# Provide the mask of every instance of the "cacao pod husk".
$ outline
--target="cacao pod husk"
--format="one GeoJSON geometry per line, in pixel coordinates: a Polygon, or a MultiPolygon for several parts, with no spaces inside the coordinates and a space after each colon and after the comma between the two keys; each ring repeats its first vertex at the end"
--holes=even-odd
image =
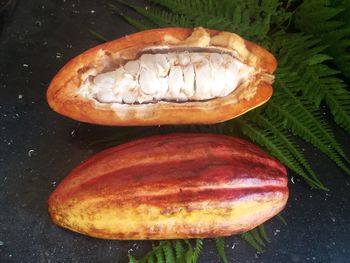
{"type": "Polygon", "coordinates": [[[95,124],[128,126],[137,125],[184,124],[209,124],[221,122],[234,118],[265,103],[272,96],[272,84],[277,63],[275,57],[265,49],[254,43],[246,40],[236,34],[200,28],[191,29],[187,28],[163,28],[139,32],[95,47],[84,52],[67,63],[52,80],[47,91],[47,100],[53,110],[72,119],[95,124]],[[84,97],[81,92],[81,88],[92,75],[107,71],[111,68],[121,66],[127,62],[136,59],[144,52],[164,52],[177,49],[186,50],[193,50],[209,52],[228,53],[241,62],[253,68],[254,73],[236,89],[228,95],[204,100],[174,101],[153,101],[149,103],[130,104],[118,103],[103,103],[91,97],[84,97]]]}
{"type": "Polygon", "coordinates": [[[150,137],[123,144],[98,153],[77,167],[59,184],[50,197],[48,203],[49,212],[54,223],[62,227],[90,236],[99,238],[129,240],[194,238],[227,236],[248,231],[269,219],[281,211],[287,203],[288,195],[286,169],[280,162],[249,142],[228,136],[202,133],[198,134],[174,134],[150,137]]]}

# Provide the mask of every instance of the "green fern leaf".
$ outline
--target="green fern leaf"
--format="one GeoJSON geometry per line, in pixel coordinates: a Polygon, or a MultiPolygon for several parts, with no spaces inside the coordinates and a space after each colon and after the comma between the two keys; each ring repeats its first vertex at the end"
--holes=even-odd
{"type": "Polygon", "coordinates": [[[215,245],[218,253],[220,257],[224,263],[228,263],[228,262],[225,251],[225,238],[223,237],[218,237],[214,239],[215,245]]]}
{"type": "Polygon", "coordinates": [[[335,8],[330,6],[330,2],[327,0],[304,0],[302,4],[299,7],[296,13],[295,12],[295,17],[294,21],[297,26],[310,32],[315,32],[320,33],[329,31],[329,29],[334,29],[333,27],[334,25],[330,23],[325,23],[325,22],[335,17],[344,10],[340,8],[335,8]],[[323,22],[322,25],[318,23],[323,22]]]}
{"type": "Polygon", "coordinates": [[[184,260],[185,249],[183,245],[183,241],[179,240],[176,240],[175,243],[175,248],[176,262],[180,263],[184,262],[185,258],[184,260]]]}
{"type": "Polygon", "coordinates": [[[270,242],[270,240],[266,232],[264,224],[260,224],[262,225],[258,226],[259,233],[262,238],[263,238],[265,242],[270,242]]]}
{"type": "Polygon", "coordinates": [[[170,10],[171,12],[184,15],[193,21],[194,25],[206,27],[221,30],[235,32],[244,36],[250,39],[260,40],[265,38],[270,28],[272,18],[278,14],[281,6],[278,0],[264,0],[259,3],[258,1],[243,1],[239,0],[235,1],[224,0],[220,1],[206,0],[201,1],[197,0],[187,1],[189,0],[152,0],[152,2],[156,3],[170,10]]]}
{"type": "Polygon", "coordinates": [[[150,263],[155,262],[155,258],[158,262],[164,263],[165,261],[164,259],[163,248],[169,241],[162,241],[164,242],[160,242],[158,246],[152,246],[152,250],[148,252],[148,253],[138,260],[135,259],[131,256],[129,256],[129,260],[131,258],[137,262],[140,263],[150,263]]]}
{"type": "Polygon", "coordinates": [[[133,256],[129,255],[129,263],[137,263],[137,261],[133,256]]]}
{"type": "MultiPolygon", "coordinates": [[[[325,130],[319,130],[318,127],[323,122],[322,119],[308,119],[306,115],[314,115],[309,111],[305,110],[302,106],[298,109],[298,105],[293,105],[288,108],[284,108],[274,100],[270,102],[267,108],[267,113],[271,119],[275,118],[283,124],[285,128],[288,128],[292,130],[292,132],[298,135],[307,141],[311,143],[321,151],[323,152],[331,159],[344,171],[348,174],[350,174],[350,170],[344,163],[336,152],[330,147],[330,143],[327,142],[323,136],[325,130]],[[313,126],[316,124],[317,126],[313,126]]],[[[301,102],[297,99],[298,103],[301,102]]]]}
{"type": "Polygon", "coordinates": [[[164,242],[162,243],[161,241],[161,247],[160,245],[159,249],[154,250],[157,261],[157,263],[165,263],[164,254],[162,249],[163,247],[166,243],[164,242]]]}
{"type": "MultiPolygon", "coordinates": [[[[334,117],[334,121],[341,127],[350,134],[350,91],[346,90],[345,86],[341,80],[337,83],[328,83],[327,88],[325,92],[325,101],[330,110],[334,117]]],[[[334,80],[335,82],[338,80],[334,80]]]]}
{"type": "Polygon", "coordinates": [[[144,7],[132,4],[122,0],[117,0],[118,2],[131,8],[141,14],[160,27],[173,26],[181,26],[185,27],[202,26],[209,28],[220,30],[235,32],[244,36],[249,39],[262,42],[271,28],[271,24],[275,21],[285,20],[290,17],[290,12],[287,12],[279,0],[247,1],[238,0],[234,1],[226,0],[219,1],[209,0],[152,0],[152,2],[168,10],[168,11],[155,8],[150,8],[146,10],[144,7]]]}
{"type": "Polygon", "coordinates": [[[194,0],[190,1],[186,0],[151,0],[152,2],[162,6],[168,8],[171,12],[185,15],[191,19],[196,21],[200,17],[204,16],[208,16],[212,18],[216,17],[218,12],[218,8],[222,7],[222,4],[216,1],[209,0],[201,0],[203,1],[194,0]]]}
{"type": "Polygon", "coordinates": [[[185,239],[184,242],[185,242],[187,246],[187,250],[185,254],[185,262],[188,263],[192,263],[193,255],[193,249],[191,244],[190,241],[185,239]]]}
{"type": "Polygon", "coordinates": [[[246,241],[254,248],[258,251],[262,253],[263,253],[263,247],[267,246],[266,245],[266,242],[270,242],[270,241],[268,237],[263,224],[241,235],[242,238],[246,241]]]}
{"type": "Polygon", "coordinates": [[[285,225],[287,225],[287,223],[283,216],[279,214],[278,213],[277,218],[285,225]]]}
{"type": "MultiPolygon", "coordinates": [[[[346,90],[346,86],[342,80],[335,76],[339,72],[326,65],[320,63],[330,58],[328,55],[318,52],[325,52],[324,48],[316,43],[320,41],[300,34],[284,34],[275,38],[275,43],[280,43],[273,45],[273,50],[279,54],[279,67],[276,75],[278,79],[285,83],[288,88],[295,94],[301,92],[318,108],[323,100],[324,100],[332,113],[337,124],[349,132],[350,121],[350,112],[348,106],[350,103],[350,93],[346,90]],[[302,51],[307,48],[310,52],[302,51]],[[342,94],[336,97],[337,92],[342,94]],[[306,61],[305,57],[310,57],[306,61]]],[[[341,157],[346,158],[343,152],[341,157]]],[[[338,151],[341,148],[337,147],[338,151]]]]}
{"type": "Polygon", "coordinates": [[[295,15],[295,24],[299,29],[320,39],[322,43],[329,45],[325,52],[334,58],[334,64],[340,68],[343,74],[350,78],[350,56],[348,49],[350,46],[350,22],[347,14],[350,12],[350,6],[349,2],[345,3],[340,1],[312,0],[304,0],[295,15]]]}
{"type": "Polygon", "coordinates": [[[258,251],[258,252],[263,253],[263,249],[262,247],[257,241],[254,237],[252,233],[251,232],[247,232],[243,234],[242,233],[242,238],[249,244],[258,251]]]}
{"type": "Polygon", "coordinates": [[[275,85],[276,89],[280,91],[277,96],[270,100],[267,108],[266,106],[266,111],[270,118],[272,119],[276,118],[281,121],[285,128],[289,128],[296,134],[300,136],[326,154],[334,161],[338,164],[338,166],[348,173],[349,170],[338,155],[338,154],[342,157],[347,160],[347,158],[341,147],[335,139],[333,134],[329,126],[325,121],[319,110],[310,103],[301,97],[297,97],[291,93],[286,84],[277,79],[275,85]]]}
{"type": "Polygon", "coordinates": [[[306,59],[305,61],[309,66],[317,64],[319,64],[328,60],[332,60],[333,58],[328,55],[324,54],[314,54],[316,55],[309,57],[311,58],[306,59]]]}
{"type": "Polygon", "coordinates": [[[175,257],[174,253],[173,248],[170,241],[164,241],[165,245],[163,246],[163,250],[165,257],[165,262],[168,263],[176,263],[175,257]]]}
{"type": "Polygon", "coordinates": [[[254,141],[258,143],[265,148],[269,152],[277,158],[284,164],[293,171],[304,179],[310,186],[314,188],[318,188],[322,189],[324,186],[308,176],[303,170],[297,161],[283,144],[283,141],[281,141],[276,137],[268,130],[263,130],[254,123],[250,121],[240,117],[237,121],[242,132],[249,137],[254,141]]]}
{"type": "Polygon", "coordinates": [[[297,161],[304,167],[308,174],[307,176],[303,171],[301,167],[295,166],[297,167],[288,167],[295,171],[299,171],[296,173],[300,175],[306,180],[310,179],[312,183],[311,182],[311,186],[315,186],[320,189],[324,190],[328,190],[321,182],[317,176],[311,168],[311,167],[300,151],[296,145],[295,141],[291,138],[290,134],[282,127],[281,123],[273,119],[269,119],[266,115],[261,113],[257,113],[254,111],[248,114],[244,117],[250,119],[260,126],[270,131],[272,136],[280,142],[285,148],[294,158],[297,161]],[[311,178],[305,179],[310,176],[311,178]]]}
{"type": "MultiPolygon", "coordinates": [[[[149,263],[155,263],[156,262],[155,259],[155,255],[150,255],[146,262],[149,263]]],[[[143,263],[141,261],[138,262],[143,263]]]]}
{"type": "Polygon", "coordinates": [[[257,28],[258,29],[256,33],[257,36],[266,36],[268,33],[270,29],[271,21],[272,16],[275,15],[278,9],[279,5],[279,0],[262,0],[259,9],[264,10],[264,15],[260,14],[259,21],[256,21],[257,24],[260,24],[260,26],[255,28],[257,28]]]}
{"type": "Polygon", "coordinates": [[[259,228],[255,228],[253,229],[250,231],[249,231],[257,243],[262,247],[266,246],[265,245],[265,241],[264,243],[262,236],[261,238],[260,233],[258,229],[259,228]]]}
{"type": "Polygon", "coordinates": [[[146,8],[121,0],[117,0],[119,3],[124,5],[134,10],[145,17],[151,21],[156,25],[159,27],[191,27],[194,25],[184,16],[182,16],[168,12],[164,10],[161,10],[152,8],[146,8]]]}
{"type": "Polygon", "coordinates": [[[195,242],[194,253],[193,251],[192,262],[195,263],[196,263],[201,252],[203,247],[203,240],[198,238],[197,238],[195,242]]]}
{"type": "Polygon", "coordinates": [[[135,19],[129,16],[123,14],[123,12],[115,5],[111,4],[110,6],[111,10],[126,20],[126,21],[137,29],[143,31],[141,30],[146,30],[155,27],[155,25],[150,24],[148,21],[135,19]]]}
{"type": "Polygon", "coordinates": [[[89,30],[90,32],[96,39],[97,40],[103,43],[103,42],[107,42],[108,40],[108,39],[99,33],[93,30],[89,30]]]}

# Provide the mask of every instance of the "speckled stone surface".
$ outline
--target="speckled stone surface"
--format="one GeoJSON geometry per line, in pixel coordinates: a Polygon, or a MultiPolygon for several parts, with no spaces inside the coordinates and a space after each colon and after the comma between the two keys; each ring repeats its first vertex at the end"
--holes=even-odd
{"type": "MultiPolygon", "coordinates": [[[[0,38],[0,219],[0,262],[127,262],[128,251],[137,257],[147,252],[151,246],[151,242],[109,241],[90,238],[60,228],[52,224],[48,216],[46,200],[60,180],[74,167],[92,154],[105,148],[106,144],[97,143],[100,140],[113,138],[119,142],[155,133],[162,133],[176,130],[187,131],[194,131],[197,127],[139,127],[131,128],[103,127],[80,123],[65,118],[51,111],[46,103],[45,96],[46,89],[52,77],[68,60],[88,48],[98,44],[89,33],[90,28],[111,39],[136,31],[123,20],[109,11],[108,6],[112,1],[74,0],[45,1],[41,0],[25,1],[19,1],[12,17],[4,26],[0,38]]],[[[308,145],[303,145],[305,152],[314,169],[331,191],[326,193],[310,189],[290,171],[290,201],[282,214],[288,223],[286,227],[277,219],[272,219],[264,225],[271,239],[263,254],[257,252],[239,237],[227,238],[226,252],[230,262],[350,262],[350,179],[323,155],[308,145]]],[[[211,240],[206,240],[199,262],[220,262],[211,240]]],[[[346,135],[342,130],[335,128],[336,137],[343,146],[349,156],[350,145],[346,135]]],[[[324,116],[329,117],[327,111],[324,116]]]]}

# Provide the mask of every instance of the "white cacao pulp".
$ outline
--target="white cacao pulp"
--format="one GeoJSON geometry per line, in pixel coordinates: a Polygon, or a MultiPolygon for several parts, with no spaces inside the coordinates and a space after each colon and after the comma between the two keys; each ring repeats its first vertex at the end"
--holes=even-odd
{"type": "Polygon", "coordinates": [[[80,94],[88,98],[92,98],[101,103],[139,104],[144,103],[150,103],[160,101],[178,101],[178,102],[207,100],[226,96],[232,92],[242,83],[249,79],[254,72],[254,68],[241,62],[230,54],[205,52],[192,52],[184,51],[182,52],[175,52],[152,54],[143,54],[136,60],[131,60],[114,70],[101,73],[86,79],[80,88],[80,94]]]}

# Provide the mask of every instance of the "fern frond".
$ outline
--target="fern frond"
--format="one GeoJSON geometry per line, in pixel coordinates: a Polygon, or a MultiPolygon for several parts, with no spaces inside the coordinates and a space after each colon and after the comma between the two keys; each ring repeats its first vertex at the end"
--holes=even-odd
{"type": "MultiPolygon", "coordinates": [[[[320,81],[320,77],[319,73],[325,73],[324,69],[319,63],[331,58],[322,52],[328,47],[324,45],[319,45],[319,40],[314,39],[310,36],[295,33],[291,34],[274,35],[271,40],[271,49],[278,55],[279,65],[276,75],[276,79],[282,79],[290,84],[289,88],[293,90],[294,93],[300,92],[311,100],[318,108],[324,97],[324,93],[320,81]]],[[[337,73],[331,70],[330,70],[326,72],[328,77],[331,74],[337,73]]]]}
{"type": "Polygon", "coordinates": [[[183,245],[183,241],[179,240],[176,240],[175,243],[175,248],[176,262],[184,262],[184,259],[185,249],[183,245]]]}
{"type": "Polygon", "coordinates": [[[262,0],[259,9],[263,10],[264,14],[260,14],[259,18],[261,19],[256,20],[255,25],[260,24],[260,26],[253,27],[256,28],[255,34],[261,38],[261,36],[266,36],[268,33],[270,29],[271,23],[271,19],[276,13],[278,9],[279,5],[279,0],[262,0]]]}
{"type": "Polygon", "coordinates": [[[133,256],[129,255],[129,263],[137,263],[137,261],[133,256]]]}
{"type": "Polygon", "coordinates": [[[241,237],[249,244],[258,251],[258,252],[263,253],[263,249],[262,247],[254,237],[252,233],[251,232],[247,232],[241,235],[241,237]]]}
{"type": "Polygon", "coordinates": [[[325,52],[334,58],[334,64],[341,70],[343,74],[350,78],[350,56],[348,49],[350,46],[350,22],[348,19],[348,15],[344,16],[345,14],[349,14],[350,10],[350,4],[339,1],[315,0],[304,0],[295,15],[295,24],[299,29],[320,39],[322,43],[329,45],[325,52]]]}
{"type": "Polygon", "coordinates": [[[223,5],[217,1],[211,1],[213,0],[206,1],[202,1],[196,0],[192,1],[184,0],[152,0],[152,2],[167,8],[173,13],[176,13],[184,15],[193,21],[195,25],[199,26],[199,25],[207,27],[211,24],[211,28],[215,28],[223,30],[231,26],[231,21],[226,17],[221,15],[217,16],[218,8],[222,8],[223,5]]]}
{"type": "MultiPolygon", "coordinates": [[[[146,262],[145,260],[145,263],[156,263],[155,259],[155,255],[151,255],[147,260],[146,262]]],[[[139,263],[144,263],[143,261],[139,261],[139,263]]]]}
{"type": "Polygon", "coordinates": [[[311,187],[316,188],[324,188],[323,185],[308,176],[304,171],[297,161],[284,145],[283,141],[280,141],[279,138],[275,137],[273,133],[269,130],[264,130],[260,128],[254,123],[250,121],[240,117],[237,121],[242,132],[246,135],[253,141],[264,147],[267,151],[273,155],[289,168],[304,179],[311,187]]]}
{"type": "Polygon", "coordinates": [[[133,260],[138,263],[150,263],[154,262],[155,257],[159,263],[165,263],[163,251],[163,247],[167,245],[171,241],[161,241],[158,246],[152,246],[152,250],[150,251],[141,258],[138,260],[136,260],[133,256],[129,255],[129,261],[132,260],[133,260]]]}
{"type": "Polygon", "coordinates": [[[299,103],[296,105],[289,105],[289,107],[283,107],[278,101],[274,100],[270,100],[266,111],[270,119],[274,118],[279,121],[283,124],[285,128],[291,129],[294,134],[298,135],[304,139],[312,144],[324,153],[340,167],[344,171],[350,175],[350,170],[342,160],[335,150],[331,149],[331,144],[323,137],[326,130],[319,130],[318,128],[321,122],[326,123],[318,117],[315,120],[313,114],[317,112],[311,112],[305,109],[303,105],[298,105],[301,104],[299,100],[295,100],[299,103]]]}
{"type": "Polygon", "coordinates": [[[110,4],[110,6],[111,10],[120,16],[137,29],[140,30],[146,30],[154,27],[156,26],[151,24],[147,21],[143,20],[135,19],[129,16],[125,15],[124,14],[116,5],[110,4]]]}
{"type": "Polygon", "coordinates": [[[223,237],[218,237],[214,239],[215,245],[218,253],[220,257],[224,263],[228,263],[227,257],[225,251],[225,238],[223,237]]]}
{"type": "MultiPolygon", "coordinates": [[[[260,1],[250,0],[245,1],[241,0],[232,1],[228,0],[217,1],[213,0],[152,0],[150,1],[162,7],[162,9],[154,8],[147,8],[127,2],[123,0],[116,0],[120,3],[133,9],[140,14],[147,18],[159,27],[179,26],[188,27],[201,26],[219,30],[235,32],[249,39],[260,42],[263,42],[271,28],[271,24],[275,21],[279,21],[278,18],[285,20],[290,17],[290,13],[285,10],[279,0],[264,0],[260,1]]],[[[131,22],[139,26],[136,20],[131,22]]]]}
{"type": "Polygon", "coordinates": [[[242,238],[246,241],[253,247],[258,251],[262,253],[263,251],[263,247],[267,246],[266,245],[266,242],[270,242],[269,238],[268,237],[263,224],[241,235],[242,238]]]}
{"type": "MultiPolygon", "coordinates": [[[[319,107],[322,101],[325,101],[338,125],[350,133],[350,112],[349,108],[350,100],[350,94],[343,81],[336,76],[339,72],[322,63],[331,58],[322,52],[326,51],[326,46],[319,45],[320,40],[309,38],[311,37],[300,34],[285,34],[282,36],[275,36],[272,47],[279,57],[279,67],[276,74],[277,79],[285,83],[289,90],[296,94],[300,91],[309,101],[314,103],[316,107],[319,107]],[[338,92],[340,96],[337,96],[338,92]]],[[[345,158],[344,154],[340,154],[345,158]]]]}
{"type": "Polygon", "coordinates": [[[281,5],[278,0],[264,0],[260,1],[250,0],[246,1],[238,0],[234,1],[226,0],[219,1],[209,0],[152,0],[152,2],[165,7],[173,13],[181,14],[193,21],[194,25],[220,30],[235,32],[244,36],[249,39],[253,39],[256,41],[261,40],[265,38],[270,29],[272,18],[277,16],[278,14],[282,16],[281,5]]]}
{"type": "Polygon", "coordinates": [[[165,243],[169,241],[166,241],[162,243],[161,241],[161,243],[162,247],[161,245],[160,249],[158,249],[154,250],[157,261],[157,263],[165,263],[164,255],[163,251],[163,247],[168,243],[165,243]]]}
{"type": "Polygon", "coordinates": [[[278,214],[276,217],[285,225],[287,225],[287,222],[286,221],[282,215],[278,214]]]}
{"type": "Polygon", "coordinates": [[[89,30],[89,31],[96,39],[97,40],[103,43],[108,41],[108,39],[99,33],[93,30],[89,30]]]}
{"type": "Polygon", "coordinates": [[[170,241],[163,241],[166,243],[163,247],[163,250],[165,258],[165,262],[168,263],[176,263],[174,251],[172,245],[170,241]]]}
{"type": "Polygon", "coordinates": [[[341,127],[350,134],[350,92],[345,89],[345,85],[341,82],[342,83],[329,83],[327,86],[325,101],[330,110],[334,117],[334,121],[341,127]]]}
{"type": "Polygon", "coordinates": [[[195,245],[192,257],[192,262],[195,263],[198,261],[198,258],[202,250],[203,246],[203,239],[197,238],[195,242],[195,245]]]}
{"type": "Polygon", "coordinates": [[[193,255],[193,249],[191,244],[190,241],[185,239],[184,242],[185,242],[187,246],[187,250],[185,254],[185,262],[188,263],[192,263],[193,255]]]}
{"type": "Polygon", "coordinates": [[[258,227],[259,232],[260,236],[265,240],[263,241],[270,242],[270,240],[266,232],[264,224],[262,224],[258,226],[258,227]]]}
{"type": "Polygon", "coordinates": [[[320,34],[327,32],[334,29],[339,26],[339,24],[327,23],[326,22],[333,18],[335,18],[339,13],[343,11],[343,9],[330,6],[330,1],[326,0],[304,0],[298,9],[295,15],[295,23],[299,28],[304,29],[310,33],[314,32],[320,34]],[[321,25],[320,22],[324,22],[321,25]]]}
{"type": "Polygon", "coordinates": [[[265,243],[263,239],[260,235],[260,233],[257,227],[255,228],[250,231],[249,231],[254,239],[261,247],[265,247],[265,243]]]}
{"type": "MultiPolygon", "coordinates": [[[[308,174],[312,178],[313,184],[317,184],[317,188],[324,190],[328,190],[321,182],[303,155],[298,148],[295,142],[291,137],[289,132],[282,127],[281,123],[273,119],[270,119],[262,113],[258,114],[254,113],[257,111],[253,111],[245,116],[252,120],[261,127],[262,127],[270,131],[272,136],[279,140],[282,144],[290,153],[295,159],[297,161],[304,167],[308,174]]],[[[302,168],[298,168],[296,169],[301,170],[302,168]]],[[[306,175],[304,175],[304,180],[306,175]]]]}
{"type": "Polygon", "coordinates": [[[350,18],[348,14],[350,9],[350,2],[347,0],[337,0],[335,1],[330,1],[330,4],[335,7],[344,9],[345,10],[338,15],[337,16],[337,20],[338,18],[341,22],[342,20],[348,27],[350,24],[350,18]]]}
{"type": "Polygon", "coordinates": [[[116,1],[134,10],[148,19],[156,25],[156,26],[161,27],[192,27],[193,23],[184,16],[179,15],[168,12],[167,11],[153,8],[145,8],[138,5],[133,4],[126,1],[120,0],[116,1]]]}
{"type": "Polygon", "coordinates": [[[349,172],[349,170],[338,155],[338,154],[343,158],[348,161],[345,153],[337,141],[336,141],[331,129],[325,121],[318,108],[312,105],[312,104],[302,97],[297,97],[289,90],[288,83],[283,83],[278,77],[275,84],[276,90],[280,91],[275,97],[271,99],[266,110],[267,113],[271,119],[278,118],[285,127],[291,129],[296,134],[303,138],[307,141],[311,143],[320,150],[326,154],[340,166],[344,171],[349,172]]]}

